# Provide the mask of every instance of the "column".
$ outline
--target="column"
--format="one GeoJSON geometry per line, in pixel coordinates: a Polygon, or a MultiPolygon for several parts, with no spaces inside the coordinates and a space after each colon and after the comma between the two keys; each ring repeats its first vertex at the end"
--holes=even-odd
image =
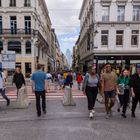
{"type": "Polygon", "coordinates": [[[22,57],[25,57],[26,53],[25,51],[26,47],[25,49],[26,42],[27,41],[23,40],[21,42],[21,47],[22,57]]]}
{"type": "Polygon", "coordinates": [[[9,41],[5,40],[3,42],[3,50],[6,51],[8,50],[8,42],[9,41]]]}

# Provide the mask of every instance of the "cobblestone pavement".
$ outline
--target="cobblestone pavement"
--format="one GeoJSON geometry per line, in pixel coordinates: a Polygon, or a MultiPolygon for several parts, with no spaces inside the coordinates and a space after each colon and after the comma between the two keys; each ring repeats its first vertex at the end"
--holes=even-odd
{"type": "Polygon", "coordinates": [[[33,100],[28,109],[18,110],[9,109],[4,107],[5,105],[1,102],[0,117],[0,140],[80,140],[136,140],[140,140],[140,109],[138,106],[137,114],[137,118],[133,120],[130,116],[130,112],[128,109],[128,119],[123,119],[120,114],[116,112],[116,108],[114,108],[113,117],[108,120],[105,119],[105,113],[103,104],[96,103],[96,112],[95,117],[92,121],[88,117],[87,104],[87,100],[84,98],[76,98],[76,107],[64,107],[60,99],[48,100],[47,103],[47,115],[43,115],[39,118],[37,118],[36,113],[35,107],[35,103],[33,100]]]}

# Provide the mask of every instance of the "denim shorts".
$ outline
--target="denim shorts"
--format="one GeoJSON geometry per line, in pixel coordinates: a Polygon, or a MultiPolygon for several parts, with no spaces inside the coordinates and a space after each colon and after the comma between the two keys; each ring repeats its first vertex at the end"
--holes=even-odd
{"type": "Polygon", "coordinates": [[[105,97],[108,98],[115,98],[116,92],[115,94],[115,90],[111,90],[113,91],[105,91],[105,97]]]}

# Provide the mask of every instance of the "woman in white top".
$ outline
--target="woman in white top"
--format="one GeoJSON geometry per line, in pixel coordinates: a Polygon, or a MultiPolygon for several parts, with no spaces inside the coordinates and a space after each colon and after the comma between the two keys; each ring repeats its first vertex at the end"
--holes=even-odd
{"type": "Polygon", "coordinates": [[[95,113],[94,109],[95,103],[97,97],[98,91],[99,81],[99,77],[97,73],[96,75],[96,69],[97,68],[93,67],[90,69],[90,73],[86,75],[84,79],[83,86],[82,91],[83,89],[84,94],[86,94],[88,102],[89,117],[92,118],[93,118],[93,114],[95,113]]]}

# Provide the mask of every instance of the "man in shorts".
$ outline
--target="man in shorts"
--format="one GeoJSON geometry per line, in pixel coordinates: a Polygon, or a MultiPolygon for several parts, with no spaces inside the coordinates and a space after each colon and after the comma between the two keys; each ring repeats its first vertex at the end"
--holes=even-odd
{"type": "Polygon", "coordinates": [[[106,113],[107,113],[106,115],[106,119],[110,119],[108,118],[112,115],[112,111],[111,110],[115,103],[116,90],[117,86],[117,77],[116,73],[112,71],[111,66],[110,62],[109,64],[108,62],[105,66],[105,70],[106,68],[105,72],[102,75],[102,94],[105,99],[105,103],[106,113]]]}

